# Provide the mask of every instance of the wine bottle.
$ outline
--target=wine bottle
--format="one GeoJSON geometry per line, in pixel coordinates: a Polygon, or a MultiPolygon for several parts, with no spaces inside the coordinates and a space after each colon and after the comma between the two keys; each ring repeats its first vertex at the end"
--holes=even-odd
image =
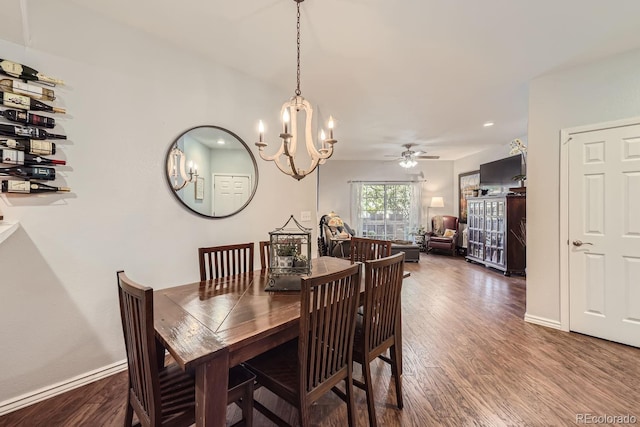
{"type": "Polygon", "coordinates": [[[55,85],[58,84],[63,84],[65,83],[61,80],[47,76],[30,67],[8,60],[4,60],[0,58],[0,72],[7,75],[24,80],[37,81],[44,82],[55,85]]]}
{"type": "Polygon", "coordinates": [[[4,193],[20,193],[24,194],[29,193],[56,192],[70,192],[70,187],[57,187],[31,181],[13,180],[2,181],[1,191],[4,193]]]}
{"type": "Polygon", "coordinates": [[[35,99],[51,101],[55,100],[55,95],[53,90],[30,84],[10,79],[0,79],[0,89],[27,96],[35,99]]]}
{"type": "Polygon", "coordinates": [[[50,106],[37,100],[21,95],[16,94],[9,92],[0,92],[0,103],[1,103],[8,107],[17,108],[24,110],[34,110],[47,111],[57,113],[67,113],[64,109],[57,107],[50,106]]]}
{"type": "Polygon", "coordinates": [[[25,127],[16,125],[8,124],[4,124],[0,123],[0,135],[13,136],[18,136],[27,137],[33,139],[67,139],[66,135],[56,134],[50,133],[42,129],[36,128],[25,127]]]}
{"type": "Polygon", "coordinates": [[[55,180],[55,169],[46,167],[24,166],[14,166],[7,168],[0,168],[0,174],[31,179],[50,180],[55,180]]]}
{"type": "Polygon", "coordinates": [[[42,165],[67,165],[65,160],[52,159],[46,158],[16,150],[6,149],[0,149],[0,163],[19,165],[35,166],[42,165]]]}
{"type": "Polygon", "coordinates": [[[0,139],[0,147],[5,147],[36,155],[51,155],[56,153],[56,144],[46,141],[31,140],[24,138],[19,138],[17,139],[0,139]]]}
{"type": "Polygon", "coordinates": [[[45,116],[30,113],[23,111],[8,109],[0,112],[0,116],[2,116],[9,121],[27,124],[49,128],[55,128],[55,119],[45,116]]]}

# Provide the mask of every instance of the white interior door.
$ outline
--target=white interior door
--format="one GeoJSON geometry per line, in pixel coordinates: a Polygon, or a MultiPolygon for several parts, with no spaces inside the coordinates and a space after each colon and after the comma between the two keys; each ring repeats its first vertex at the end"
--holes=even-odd
{"type": "Polygon", "coordinates": [[[571,134],[568,157],[568,206],[569,316],[570,330],[634,346],[640,347],[640,124],[634,124],[571,134]]]}
{"type": "Polygon", "coordinates": [[[250,179],[249,175],[228,175],[214,174],[213,177],[214,186],[213,191],[213,207],[212,211],[215,216],[221,216],[228,215],[236,211],[246,203],[249,197],[250,179]]]}

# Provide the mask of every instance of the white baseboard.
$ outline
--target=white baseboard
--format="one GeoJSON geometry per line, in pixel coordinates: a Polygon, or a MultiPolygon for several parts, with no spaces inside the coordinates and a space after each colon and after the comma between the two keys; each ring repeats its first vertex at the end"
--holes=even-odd
{"type": "Polygon", "coordinates": [[[127,369],[127,362],[126,359],[69,379],[5,401],[0,402],[0,416],[4,415],[66,392],[123,371],[127,369]]]}
{"type": "Polygon", "coordinates": [[[560,322],[555,320],[550,319],[532,315],[525,313],[524,320],[527,322],[559,330],[563,330],[560,322]]]}

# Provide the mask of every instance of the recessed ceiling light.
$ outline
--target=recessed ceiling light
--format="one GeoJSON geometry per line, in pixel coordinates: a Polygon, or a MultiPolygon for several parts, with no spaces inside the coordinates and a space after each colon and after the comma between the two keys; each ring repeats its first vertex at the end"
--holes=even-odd
{"type": "Polygon", "coordinates": [[[490,127],[494,125],[494,122],[486,122],[482,125],[485,127],[490,127]]]}
{"type": "Polygon", "coordinates": [[[225,141],[223,139],[219,139],[217,142],[218,144],[223,145],[225,144],[225,141]]]}

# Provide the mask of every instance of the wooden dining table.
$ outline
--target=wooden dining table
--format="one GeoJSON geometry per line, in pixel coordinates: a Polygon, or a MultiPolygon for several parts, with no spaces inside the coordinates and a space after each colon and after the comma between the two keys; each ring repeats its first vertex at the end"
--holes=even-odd
{"type": "MultiPolygon", "coordinates": [[[[265,291],[269,273],[263,269],[251,272],[214,280],[202,281],[154,291],[154,320],[156,335],[182,369],[195,371],[196,384],[196,426],[224,426],[226,422],[228,369],[296,337],[299,333],[300,291],[277,292],[265,291]]],[[[321,257],[312,260],[311,277],[343,270],[351,265],[349,260],[332,257],[321,257]]]]}

